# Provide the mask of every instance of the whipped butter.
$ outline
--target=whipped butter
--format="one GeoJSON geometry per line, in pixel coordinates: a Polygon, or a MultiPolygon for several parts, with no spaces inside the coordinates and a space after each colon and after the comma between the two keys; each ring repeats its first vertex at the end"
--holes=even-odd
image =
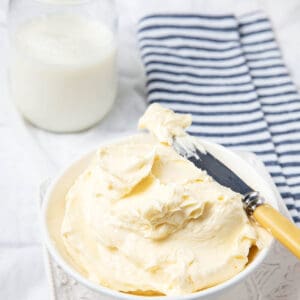
{"type": "Polygon", "coordinates": [[[80,175],[66,195],[66,204],[61,233],[65,248],[71,260],[82,275],[97,283],[118,291],[141,294],[164,295],[180,295],[190,293],[216,285],[232,277],[245,268],[251,247],[255,246],[261,248],[264,243],[260,234],[261,229],[250,222],[242,206],[241,195],[219,184],[204,171],[197,168],[190,162],[176,153],[170,145],[174,135],[184,135],[184,129],[191,124],[191,117],[187,115],[179,115],[156,104],[151,106],[140,120],[139,127],[148,129],[152,134],[142,134],[130,137],[116,143],[101,147],[87,169],[80,175]]]}

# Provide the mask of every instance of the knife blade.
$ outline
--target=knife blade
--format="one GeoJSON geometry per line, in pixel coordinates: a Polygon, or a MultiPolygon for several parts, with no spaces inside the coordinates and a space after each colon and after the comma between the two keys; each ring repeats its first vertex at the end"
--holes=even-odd
{"type": "Polygon", "coordinates": [[[227,187],[240,194],[245,195],[255,191],[250,187],[238,176],[231,170],[219,160],[207,151],[203,151],[197,148],[196,143],[194,146],[188,153],[185,148],[176,138],[173,143],[174,148],[178,153],[186,158],[190,161],[197,167],[201,169],[206,171],[212,178],[222,185],[227,187]]]}

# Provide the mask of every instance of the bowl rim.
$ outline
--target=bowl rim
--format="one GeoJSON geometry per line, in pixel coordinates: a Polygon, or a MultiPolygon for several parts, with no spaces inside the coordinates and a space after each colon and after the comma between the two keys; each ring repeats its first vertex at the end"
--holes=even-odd
{"type": "MultiPolygon", "coordinates": [[[[233,277],[219,284],[190,294],[182,295],[156,296],[148,296],[129,294],[111,289],[100,284],[93,282],[86,278],[77,271],[68,263],[64,259],[56,247],[48,229],[47,216],[47,212],[51,199],[51,195],[58,183],[71,168],[83,160],[94,154],[101,145],[108,145],[126,138],[128,135],[120,135],[99,143],[98,147],[83,154],[78,157],[61,170],[50,184],[42,202],[40,214],[39,213],[43,241],[50,254],[61,268],[69,275],[79,282],[97,293],[101,293],[107,296],[116,297],[116,299],[135,299],[139,300],[146,299],[179,300],[194,300],[209,296],[216,295],[229,287],[232,287],[239,283],[251,273],[261,264],[268,254],[274,243],[274,237],[268,247],[262,249],[255,259],[244,269],[233,277]]],[[[278,210],[277,194],[276,196],[264,178],[248,162],[232,150],[225,147],[217,143],[201,138],[197,138],[203,143],[218,149],[236,158],[253,171],[273,195],[276,200],[276,204],[271,204],[278,210]]]]}

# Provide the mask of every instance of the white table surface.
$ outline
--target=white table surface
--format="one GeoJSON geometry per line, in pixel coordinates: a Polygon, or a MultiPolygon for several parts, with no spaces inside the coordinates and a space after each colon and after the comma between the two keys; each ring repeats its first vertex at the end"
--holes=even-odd
{"type": "Polygon", "coordinates": [[[206,13],[223,12],[238,13],[247,12],[257,8],[264,8],[272,19],[287,65],[296,83],[300,88],[300,2],[296,0],[263,0],[259,1],[249,0],[212,0],[208,1],[200,0],[116,0],[117,8],[120,13],[119,20],[120,41],[119,46],[119,72],[120,76],[119,93],[114,107],[110,114],[97,126],[81,134],[57,135],[45,132],[35,128],[22,120],[15,110],[9,98],[7,86],[6,74],[7,54],[5,18],[6,14],[7,0],[0,0],[0,134],[0,189],[1,193],[0,206],[0,299],[11,300],[45,300],[49,298],[49,293],[40,243],[41,239],[38,220],[38,202],[37,197],[39,184],[46,178],[55,175],[57,171],[83,152],[95,147],[98,143],[108,136],[122,132],[135,130],[138,119],[146,107],[144,86],[145,80],[142,67],[136,45],[135,32],[135,23],[138,18],[145,13],[154,12],[158,6],[161,11],[180,11],[206,13]]]}

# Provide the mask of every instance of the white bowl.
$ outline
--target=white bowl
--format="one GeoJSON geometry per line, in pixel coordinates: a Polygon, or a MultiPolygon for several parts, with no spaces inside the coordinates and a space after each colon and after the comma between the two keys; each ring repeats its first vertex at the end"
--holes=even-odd
{"type": "MultiPolygon", "coordinates": [[[[99,293],[103,300],[122,299],[126,299],[149,300],[149,297],[131,295],[113,290],[102,286],[89,280],[81,275],[72,264],[65,250],[58,241],[61,241],[60,232],[61,225],[64,213],[65,201],[65,195],[75,180],[83,171],[87,166],[95,154],[94,150],[73,163],[59,175],[49,188],[43,203],[42,212],[42,227],[47,248],[59,266],[80,283],[99,293]]],[[[203,139],[199,139],[205,148],[223,162],[237,174],[249,185],[254,189],[260,192],[273,207],[278,208],[277,204],[276,195],[259,173],[250,165],[235,153],[227,149],[222,146],[203,139]]],[[[240,283],[254,270],[260,265],[269,252],[271,245],[260,251],[251,263],[241,272],[232,278],[222,283],[210,288],[191,294],[183,296],[166,296],[152,297],[156,299],[172,300],[215,299],[224,299],[225,295],[240,283]]]]}

